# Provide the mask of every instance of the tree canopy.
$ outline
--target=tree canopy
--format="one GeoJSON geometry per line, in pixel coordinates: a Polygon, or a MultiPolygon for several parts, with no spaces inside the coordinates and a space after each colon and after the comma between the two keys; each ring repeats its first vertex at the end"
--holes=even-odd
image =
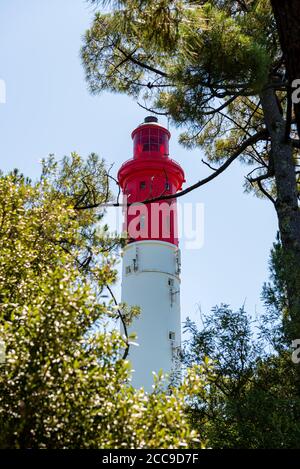
{"type": "Polygon", "coordinates": [[[237,311],[233,311],[229,306],[224,304],[214,308],[210,313],[202,315],[202,323],[200,327],[188,320],[184,328],[188,335],[184,355],[184,363],[189,366],[202,363],[209,357],[213,364],[214,373],[213,380],[210,372],[207,377],[210,383],[206,397],[195,397],[189,409],[190,421],[195,428],[200,430],[211,448],[251,449],[284,448],[299,448],[300,427],[299,422],[300,403],[297,384],[297,369],[291,360],[290,349],[282,334],[281,310],[276,310],[276,305],[268,294],[265,299],[268,309],[260,321],[251,318],[242,307],[237,311]]]}

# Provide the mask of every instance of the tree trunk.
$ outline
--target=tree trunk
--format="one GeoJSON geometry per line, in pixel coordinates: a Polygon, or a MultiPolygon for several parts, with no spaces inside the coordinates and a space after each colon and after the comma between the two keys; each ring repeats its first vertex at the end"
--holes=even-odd
{"type": "MultiPolygon", "coordinates": [[[[300,0],[271,0],[273,10],[276,21],[280,41],[285,61],[289,84],[291,85],[295,79],[300,79],[300,0]]],[[[300,139],[300,103],[294,103],[294,109],[297,127],[299,137],[300,139]]]]}
{"type": "Polygon", "coordinates": [[[274,171],[277,194],[276,209],[279,223],[279,227],[284,256],[284,274],[286,282],[289,308],[288,317],[286,322],[287,334],[287,340],[300,339],[300,211],[298,205],[298,198],[295,168],[292,145],[285,140],[285,121],[279,109],[277,99],[273,88],[265,88],[261,95],[261,101],[266,125],[271,137],[271,156],[273,159],[274,171]]]}

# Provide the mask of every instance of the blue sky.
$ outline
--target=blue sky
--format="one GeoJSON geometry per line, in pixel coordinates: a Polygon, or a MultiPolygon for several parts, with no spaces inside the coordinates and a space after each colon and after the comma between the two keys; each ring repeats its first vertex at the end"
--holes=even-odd
{"type": "MultiPolygon", "coordinates": [[[[105,94],[95,97],[88,93],[79,54],[83,34],[93,19],[93,8],[83,0],[0,0],[0,78],[6,82],[6,104],[0,104],[0,168],[5,171],[17,167],[32,178],[38,177],[40,170],[39,161],[49,153],[54,153],[58,159],[74,150],[84,156],[94,151],[106,159],[109,164],[114,162],[116,171],[123,161],[131,157],[132,151],[130,132],[145,118],[145,112],[130,99],[122,95],[105,94]]],[[[193,203],[202,202],[205,208],[205,242],[200,250],[182,250],[182,308],[183,318],[188,315],[195,320],[198,316],[198,305],[205,311],[222,302],[230,304],[236,309],[245,302],[247,311],[252,314],[259,314],[262,310],[260,299],[262,285],[268,278],[268,265],[269,253],[277,231],[276,215],[270,202],[256,199],[253,195],[243,194],[243,179],[248,169],[236,162],[230,169],[208,185],[186,196],[184,201],[193,203]]],[[[208,174],[208,169],[200,162],[203,156],[199,150],[188,151],[177,144],[178,131],[172,128],[171,156],[179,162],[185,170],[187,183],[192,183],[208,174]]]]}

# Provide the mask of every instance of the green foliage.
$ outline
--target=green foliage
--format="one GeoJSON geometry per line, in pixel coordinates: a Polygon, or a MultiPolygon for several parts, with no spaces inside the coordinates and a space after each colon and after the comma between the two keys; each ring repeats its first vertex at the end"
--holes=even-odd
{"type": "MultiPolygon", "coordinates": [[[[226,1],[218,0],[181,1],[123,0],[110,2],[94,1],[97,5],[110,4],[110,13],[97,12],[91,28],[87,31],[82,49],[82,58],[90,91],[95,94],[107,90],[127,94],[143,101],[143,105],[149,110],[167,115],[174,124],[184,128],[179,141],[189,148],[197,146],[204,150],[208,160],[220,162],[227,159],[246,139],[260,131],[266,125],[260,103],[260,94],[265,85],[281,79],[280,59],[281,51],[278,43],[276,27],[269,0],[226,1]]],[[[266,134],[241,152],[240,159],[257,167],[246,180],[245,189],[265,198],[260,184],[251,180],[263,174],[269,165],[270,147],[266,134]]],[[[265,182],[267,192],[276,197],[274,184],[272,180],[265,182]]],[[[286,103],[283,96],[281,106],[285,109],[286,103]]]]}
{"type": "Polygon", "coordinates": [[[234,14],[218,2],[183,2],[179,0],[170,2],[164,0],[154,1],[134,1],[111,2],[114,9],[113,13],[103,14],[97,13],[91,29],[87,31],[82,52],[82,57],[90,89],[94,93],[107,89],[137,96],[146,89],[148,97],[150,90],[152,102],[167,113],[178,124],[196,121],[199,125],[203,120],[202,111],[205,109],[210,87],[216,86],[216,93],[211,99],[218,99],[218,90],[228,87],[232,90],[248,90],[255,94],[266,81],[272,57],[277,54],[272,41],[273,34],[270,28],[271,11],[267,1],[256,2],[248,13],[241,12],[234,14]]]}
{"type": "Polygon", "coordinates": [[[226,304],[213,309],[211,313],[203,317],[203,327],[199,330],[194,323],[187,321],[186,330],[190,335],[184,355],[185,365],[202,364],[209,359],[213,364],[213,373],[208,371],[207,378],[210,383],[206,397],[194,398],[189,410],[190,420],[195,429],[201,429],[209,447],[218,448],[246,448],[250,449],[267,448],[299,448],[300,427],[299,423],[300,401],[297,383],[297,366],[291,362],[291,351],[284,343],[284,337],[278,334],[278,315],[274,324],[274,310],[269,317],[270,310],[267,311],[259,328],[255,330],[253,323],[242,308],[234,313],[226,304]]]}
{"type": "Polygon", "coordinates": [[[266,310],[266,314],[263,315],[261,330],[264,337],[268,339],[269,342],[276,351],[280,352],[290,346],[290,342],[288,338],[288,333],[290,326],[290,319],[288,313],[288,307],[286,281],[286,270],[283,249],[278,235],[277,239],[273,246],[271,253],[269,266],[270,268],[270,280],[264,284],[262,295],[266,310]]]}
{"type": "MultiPolygon", "coordinates": [[[[181,81],[188,87],[188,80],[200,88],[208,77],[212,82],[224,80],[229,83],[244,79],[249,87],[266,79],[270,58],[266,47],[271,43],[266,40],[266,32],[262,30],[262,24],[270,19],[270,11],[265,2],[259,2],[248,15],[232,15],[227,9],[221,8],[213,2],[154,1],[136,1],[116,2],[113,6],[115,12],[106,14],[97,13],[92,27],[86,34],[85,44],[82,50],[82,57],[87,73],[87,77],[93,92],[109,89],[131,93],[135,88],[133,83],[131,88],[129,83],[148,76],[151,66],[159,69],[170,78],[172,84],[177,87],[181,81]],[[148,69],[126,59],[126,54],[133,56],[140,62],[148,65],[148,69]],[[140,67],[140,74],[135,73],[140,67]]],[[[173,96],[173,90],[168,95],[173,96]]]]}
{"type": "MultiPolygon", "coordinates": [[[[239,159],[248,165],[254,166],[245,178],[245,191],[252,192],[259,197],[275,200],[278,195],[274,178],[274,159],[271,151],[272,143],[267,132],[262,132],[265,127],[265,118],[260,99],[266,87],[276,90],[277,107],[283,116],[288,111],[285,67],[279,42],[276,25],[269,0],[246,0],[232,1],[224,0],[174,1],[158,0],[110,1],[92,0],[93,4],[111,6],[109,13],[97,12],[91,28],[87,31],[82,49],[82,59],[90,91],[97,94],[105,90],[123,93],[140,100],[140,104],[147,110],[168,116],[172,123],[185,129],[178,140],[188,148],[199,147],[203,149],[209,161],[222,163],[240,149],[239,159]],[[250,140],[249,144],[244,147],[245,141],[250,140]],[[257,140],[251,140],[252,136],[257,136],[257,140]]],[[[295,164],[298,163],[299,150],[295,150],[295,164]]],[[[291,136],[295,135],[292,123],[291,136]]]]}
{"type": "Polygon", "coordinates": [[[198,332],[196,325],[188,319],[185,325],[185,331],[192,335],[188,342],[188,348],[185,354],[185,359],[190,363],[199,360],[204,360],[206,356],[218,364],[215,371],[221,379],[225,379],[230,387],[239,386],[238,380],[242,370],[245,375],[251,375],[251,371],[255,365],[257,357],[262,355],[262,348],[258,342],[252,344],[251,340],[253,332],[251,323],[244,309],[240,308],[237,312],[233,312],[226,304],[219,307],[214,307],[209,315],[202,316],[203,328],[198,332]]]}
{"type": "MultiPolygon", "coordinates": [[[[0,448],[173,448],[200,445],[198,435],[190,429],[185,415],[186,397],[196,388],[205,388],[200,367],[190,372],[184,384],[170,393],[165,392],[161,379],[157,379],[152,395],[133,389],[130,385],[130,364],[121,358],[127,340],[107,326],[108,320],[117,316],[113,304],[102,301],[102,294],[107,286],[116,280],[115,268],[119,239],[110,239],[98,226],[103,223],[103,209],[83,210],[84,205],[108,200],[109,194],[104,163],[93,154],[84,162],[76,153],[58,165],[52,157],[44,162],[42,176],[38,182],[32,183],[16,172],[0,178],[0,330],[1,352],[0,375],[0,448]]],[[[137,314],[134,307],[127,315],[137,314]]]]}

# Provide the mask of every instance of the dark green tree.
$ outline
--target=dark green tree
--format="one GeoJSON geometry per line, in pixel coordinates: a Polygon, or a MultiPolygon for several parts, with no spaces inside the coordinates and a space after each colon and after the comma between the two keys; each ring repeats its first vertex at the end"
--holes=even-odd
{"type": "Polygon", "coordinates": [[[207,375],[210,384],[206,399],[201,398],[194,400],[189,412],[192,423],[197,428],[202,427],[203,434],[213,448],[299,448],[300,427],[299,422],[300,404],[298,382],[298,372],[299,364],[292,360],[292,350],[289,338],[290,317],[287,313],[288,307],[284,270],[283,249],[278,238],[271,251],[270,262],[270,279],[263,287],[262,295],[265,311],[259,318],[254,320],[249,317],[242,307],[236,313],[224,304],[213,309],[211,313],[202,317],[202,327],[198,327],[188,319],[185,330],[189,335],[183,356],[185,365],[189,366],[193,363],[206,363],[208,358],[214,363],[214,374],[207,375]]]}
{"type": "Polygon", "coordinates": [[[213,363],[214,375],[210,372],[207,376],[209,384],[205,398],[201,395],[193,400],[188,413],[193,426],[201,431],[209,447],[216,448],[250,449],[267,448],[300,448],[300,427],[299,423],[300,405],[296,381],[296,365],[291,362],[291,352],[284,343],[283,337],[278,335],[279,323],[274,325],[274,311],[270,317],[268,310],[262,322],[263,326],[260,330],[254,328],[255,323],[248,317],[243,308],[236,312],[232,311],[226,304],[214,308],[210,314],[204,316],[202,327],[198,328],[194,323],[187,321],[186,330],[189,336],[183,356],[186,365],[207,363],[208,359],[213,363]]]}

